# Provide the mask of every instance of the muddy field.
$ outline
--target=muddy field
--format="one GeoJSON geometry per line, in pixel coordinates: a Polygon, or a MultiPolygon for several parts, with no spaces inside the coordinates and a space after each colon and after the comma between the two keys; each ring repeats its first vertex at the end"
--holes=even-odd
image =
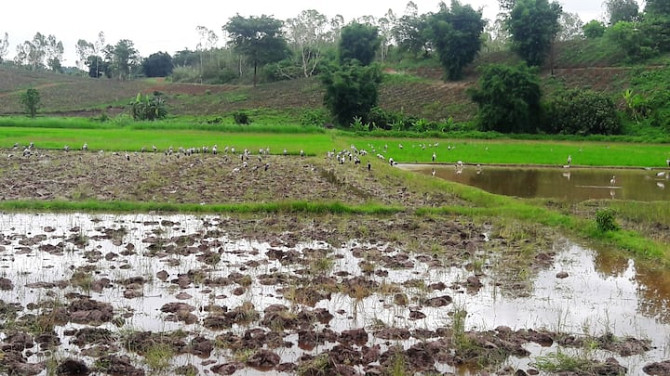
{"type": "MultiPolygon", "coordinates": [[[[513,222],[490,223],[449,216],[416,216],[405,212],[387,216],[337,215],[137,215],[1,213],[0,224],[0,373],[15,375],[288,374],[313,375],[506,374],[517,375],[558,372],[555,364],[573,364],[569,375],[670,374],[670,328],[668,272],[646,269],[627,259],[586,249],[540,226],[513,222]]],[[[267,202],[281,200],[340,201],[352,204],[379,203],[409,207],[462,204],[447,193],[419,194],[406,187],[401,179],[385,173],[379,164],[338,163],[335,158],[252,155],[244,160],[238,155],[86,152],[34,151],[27,157],[7,149],[0,161],[0,199],[33,199],[159,201],[188,203],[267,202]]]]}
{"type": "Polygon", "coordinates": [[[641,374],[643,367],[661,369],[667,356],[667,296],[638,297],[641,284],[631,283],[635,269],[625,260],[596,261],[596,255],[537,229],[524,229],[547,242],[537,243],[507,235],[483,224],[399,215],[383,218],[361,217],[96,215],[74,214],[2,214],[0,242],[2,345],[1,371],[14,375],[261,374],[341,375],[424,374],[535,374],[537,363],[559,350],[584,363],[585,374],[641,374]],[[638,313],[638,306],[647,306],[648,312],[638,313]]]}
{"type": "Polygon", "coordinates": [[[201,153],[186,155],[175,147],[174,153],[166,156],[165,151],[138,153],[125,153],[40,150],[33,150],[28,158],[22,155],[23,148],[2,151],[0,155],[0,200],[34,199],[43,200],[80,200],[85,199],[189,203],[272,202],[280,200],[304,200],[314,202],[336,200],[353,204],[372,202],[408,206],[436,206],[460,202],[455,198],[442,193],[426,196],[409,191],[400,179],[367,171],[367,158],[359,165],[349,160],[340,165],[334,157],[327,158],[325,150],[322,156],[304,157],[250,154],[244,159],[241,152],[224,154],[201,153]]]}

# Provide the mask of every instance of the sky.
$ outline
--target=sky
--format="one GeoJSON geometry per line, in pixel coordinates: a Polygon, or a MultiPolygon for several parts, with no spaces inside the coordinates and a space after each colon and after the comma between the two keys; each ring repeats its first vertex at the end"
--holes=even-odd
{"type": "MultiPolygon", "coordinates": [[[[117,0],[109,2],[96,2],[88,0],[51,0],[5,1],[0,12],[0,36],[8,32],[10,45],[6,59],[12,59],[16,51],[16,45],[32,39],[37,32],[47,35],[52,34],[63,43],[65,50],[63,66],[74,66],[76,62],[75,44],[80,38],[94,43],[99,32],[104,31],[107,44],[114,44],[122,39],[130,39],[143,58],[159,51],[171,53],[187,48],[194,50],[199,40],[196,26],[204,26],[222,36],[221,27],[233,16],[238,13],[245,17],[267,15],[283,20],[297,16],[303,10],[314,9],[330,18],[339,14],[348,22],[360,16],[369,15],[380,18],[391,8],[398,18],[404,14],[408,0],[348,0],[326,1],[304,0],[271,1],[265,0],[238,1],[184,0],[158,1],[117,0]]],[[[565,12],[578,13],[583,22],[603,18],[602,0],[559,0],[565,12]]],[[[469,4],[476,9],[483,9],[484,18],[494,20],[498,11],[498,0],[460,0],[464,4],[469,4]]],[[[439,0],[414,0],[420,14],[437,11],[439,7],[439,0]]]]}

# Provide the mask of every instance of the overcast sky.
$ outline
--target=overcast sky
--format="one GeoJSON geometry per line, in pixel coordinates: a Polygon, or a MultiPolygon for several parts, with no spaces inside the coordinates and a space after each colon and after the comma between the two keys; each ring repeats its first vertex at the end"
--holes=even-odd
{"type": "MultiPolygon", "coordinates": [[[[169,1],[121,0],[102,2],[87,0],[45,0],[19,1],[4,0],[0,12],[0,35],[9,34],[10,47],[6,59],[11,59],[15,55],[16,45],[32,38],[37,31],[46,35],[53,34],[65,47],[64,66],[75,66],[75,43],[80,39],[95,41],[100,30],[105,33],[107,44],[114,44],[122,39],[130,39],[143,57],[159,51],[171,53],[185,48],[194,49],[198,41],[197,26],[202,25],[214,31],[221,37],[221,28],[236,12],[243,16],[271,15],[282,20],[297,16],[302,10],[315,9],[329,17],[341,14],[347,23],[355,18],[366,15],[381,17],[391,8],[398,17],[404,14],[408,0],[338,0],[332,1],[287,0],[283,1],[249,0],[238,1],[174,0],[169,1]]],[[[565,12],[578,13],[584,22],[603,18],[602,0],[561,0],[565,12]]],[[[494,20],[498,11],[498,0],[461,0],[464,4],[483,9],[485,18],[494,20]]],[[[439,0],[414,0],[420,13],[438,11],[439,0]]]]}

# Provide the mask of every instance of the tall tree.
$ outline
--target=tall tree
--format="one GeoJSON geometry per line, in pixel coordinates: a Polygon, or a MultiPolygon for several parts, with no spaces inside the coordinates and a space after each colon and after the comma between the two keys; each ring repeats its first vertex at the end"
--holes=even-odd
{"type": "Polygon", "coordinates": [[[394,13],[392,9],[389,9],[386,14],[382,17],[378,19],[378,25],[381,44],[380,53],[380,58],[382,63],[384,62],[388,53],[391,42],[393,36],[392,31],[397,21],[397,18],[394,13]]]}
{"type": "Polygon", "coordinates": [[[382,79],[381,72],[377,64],[362,67],[356,60],[352,63],[326,70],[320,77],[325,86],[324,103],[331,113],[338,124],[348,126],[358,117],[366,123],[371,109],[377,105],[378,97],[378,87],[382,79]]]}
{"type": "Polygon", "coordinates": [[[578,14],[576,13],[563,12],[559,20],[559,27],[560,29],[556,38],[561,41],[574,40],[583,37],[583,28],[584,24],[578,14]]]}
{"type": "Polygon", "coordinates": [[[332,39],[331,33],[328,29],[329,21],[326,16],[313,9],[302,11],[296,18],[289,18],[286,22],[287,34],[288,40],[294,50],[299,54],[300,60],[300,64],[304,77],[311,77],[314,73],[318,65],[322,60],[323,53],[328,40],[332,39]]]}
{"type": "Polygon", "coordinates": [[[541,113],[540,101],[542,96],[536,67],[526,67],[523,63],[517,66],[497,65],[491,65],[484,67],[479,79],[478,88],[471,88],[468,92],[472,100],[477,103],[479,108],[477,116],[478,124],[483,131],[496,131],[506,133],[536,133],[541,113]]]}
{"type": "Polygon", "coordinates": [[[634,0],[606,0],[604,4],[606,8],[606,13],[608,17],[610,27],[620,21],[631,22],[635,20],[638,15],[639,8],[637,2],[634,0]]]}
{"type": "Polygon", "coordinates": [[[79,39],[75,45],[75,49],[78,59],[76,62],[77,66],[82,70],[84,66],[88,57],[92,55],[94,50],[94,45],[91,43],[83,39],[79,39]]]}
{"type": "Polygon", "coordinates": [[[3,61],[4,56],[7,54],[8,50],[9,43],[8,34],[6,31],[4,34],[4,38],[0,39],[0,63],[4,62],[3,61]]]}
{"type": "Polygon", "coordinates": [[[380,45],[380,41],[377,27],[367,24],[362,24],[354,21],[343,28],[340,40],[338,47],[340,64],[347,64],[356,59],[361,65],[366,66],[371,64],[380,45]]]}
{"type": "Polygon", "coordinates": [[[441,3],[439,12],[432,15],[430,19],[431,40],[437,51],[442,65],[445,71],[445,75],[448,80],[457,80],[461,78],[463,69],[466,65],[472,62],[481,48],[482,42],[481,35],[486,23],[482,18],[482,10],[476,11],[469,5],[462,5],[456,0],[452,0],[450,9],[443,3],[441,3]]]}
{"type": "Polygon", "coordinates": [[[146,77],[165,77],[169,76],[172,72],[173,68],[172,57],[168,53],[164,52],[160,52],[152,54],[147,58],[142,61],[142,69],[146,77]]]}
{"type": "Polygon", "coordinates": [[[645,13],[652,14],[660,16],[670,16],[670,1],[666,0],[646,0],[645,13]]]}
{"type": "Polygon", "coordinates": [[[397,44],[399,51],[411,53],[415,58],[421,54],[425,57],[429,56],[431,49],[427,31],[429,27],[428,19],[428,15],[418,15],[414,3],[410,2],[406,14],[399,18],[392,30],[392,34],[397,44]]]}
{"type": "Polygon", "coordinates": [[[203,71],[203,59],[204,51],[212,51],[215,47],[218,41],[218,37],[216,33],[209,29],[204,26],[197,26],[196,30],[199,36],[199,42],[196,47],[197,51],[199,52],[200,66],[200,83],[202,83],[203,71]]]}
{"type": "Polygon", "coordinates": [[[548,55],[551,49],[553,41],[559,30],[559,18],[562,12],[561,5],[555,1],[550,3],[546,0],[517,0],[515,5],[511,12],[507,22],[507,26],[512,38],[512,50],[525,60],[528,65],[533,66],[540,66],[544,61],[548,55]]]}
{"type": "Polygon", "coordinates": [[[47,60],[47,64],[53,71],[58,72],[62,72],[62,64],[61,64],[64,51],[64,47],[62,41],[57,40],[54,35],[49,35],[46,40],[45,47],[45,55],[47,60]]]}
{"type": "Polygon", "coordinates": [[[222,28],[230,37],[230,43],[233,47],[236,53],[246,56],[252,63],[254,68],[253,81],[254,88],[257,83],[257,73],[258,65],[261,65],[282,60],[289,55],[287,43],[283,36],[282,30],[283,22],[270,16],[263,15],[259,17],[250,16],[249,18],[242,17],[238,14],[228,20],[230,21],[222,28]]]}
{"type": "Polygon", "coordinates": [[[107,51],[108,59],[111,63],[112,68],[117,78],[124,80],[130,77],[131,70],[138,62],[139,55],[137,50],[136,50],[132,41],[127,39],[119,40],[116,45],[107,47],[107,51]]]}

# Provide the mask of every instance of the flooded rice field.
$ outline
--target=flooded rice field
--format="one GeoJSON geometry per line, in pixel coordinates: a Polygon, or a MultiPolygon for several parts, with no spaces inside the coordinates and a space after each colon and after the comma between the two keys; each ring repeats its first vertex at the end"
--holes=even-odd
{"type": "Polygon", "coordinates": [[[643,267],[625,258],[591,250],[558,236],[534,243],[501,233],[491,226],[398,215],[386,218],[339,218],[261,217],[56,214],[0,214],[0,372],[19,375],[72,375],[217,374],[260,375],[280,373],[308,375],[383,375],[399,369],[407,374],[524,374],[534,374],[548,361],[565,355],[586,363],[590,374],[659,374],[670,357],[670,273],[643,267]]]}
{"type": "Polygon", "coordinates": [[[525,198],[554,198],[572,201],[582,201],[590,199],[614,199],[644,201],[653,201],[670,200],[670,171],[664,170],[587,168],[547,168],[476,166],[433,165],[402,165],[401,167],[425,174],[433,174],[440,178],[480,188],[492,193],[525,198]]]}

